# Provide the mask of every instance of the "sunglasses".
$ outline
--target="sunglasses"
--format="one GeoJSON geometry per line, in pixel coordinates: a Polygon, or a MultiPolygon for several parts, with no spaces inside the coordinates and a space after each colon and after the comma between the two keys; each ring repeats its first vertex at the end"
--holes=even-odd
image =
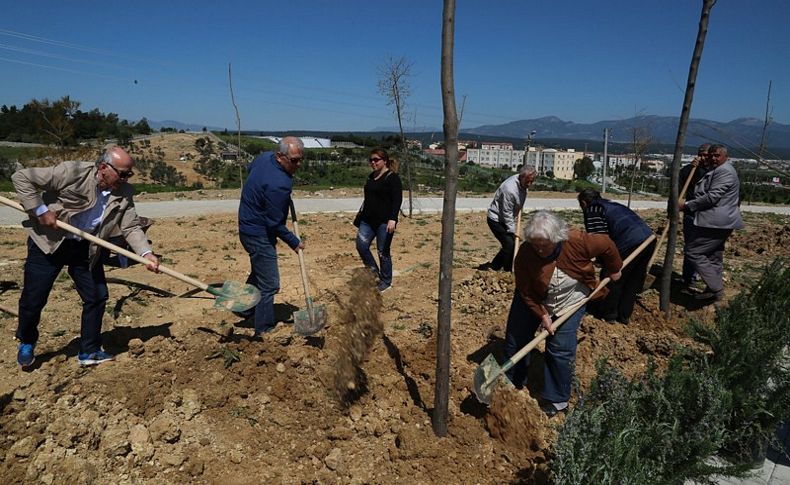
{"type": "Polygon", "coordinates": [[[105,164],[114,170],[119,177],[119,178],[124,179],[128,179],[134,175],[134,173],[131,169],[122,171],[119,170],[111,164],[105,164]]]}
{"type": "Polygon", "coordinates": [[[369,163],[373,163],[384,160],[383,158],[378,158],[372,157],[370,158],[369,159],[369,163]]]}

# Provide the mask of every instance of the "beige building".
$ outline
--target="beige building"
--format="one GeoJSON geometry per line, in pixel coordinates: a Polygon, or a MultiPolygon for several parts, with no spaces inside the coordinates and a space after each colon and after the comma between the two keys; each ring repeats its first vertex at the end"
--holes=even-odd
{"type": "Polygon", "coordinates": [[[484,149],[467,149],[467,161],[481,166],[497,168],[507,168],[515,171],[524,163],[535,167],[539,174],[544,175],[550,171],[559,179],[572,180],[574,163],[583,157],[583,153],[577,152],[573,149],[564,150],[550,149],[543,149],[539,147],[529,147],[528,151],[508,149],[490,148],[484,147],[500,144],[483,144],[484,149]]]}

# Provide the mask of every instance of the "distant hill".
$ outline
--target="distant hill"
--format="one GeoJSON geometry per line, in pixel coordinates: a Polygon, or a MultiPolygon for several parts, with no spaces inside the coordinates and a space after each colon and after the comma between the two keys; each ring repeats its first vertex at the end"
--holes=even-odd
{"type": "Polygon", "coordinates": [[[173,120],[156,121],[148,120],[148,124],[152,129],[157,131],[164,127],[165,128],[173,128],[178,131],[180,130],[189,131],[201,131],[204,127],[211,131],[221,131],[225,128],[221,128],[203,125],[185,123],[173,120]]]}
{"type": "MultiPolygon", "coordinates": [[[[604,128],[610,128],[610,141],[625,143],[630,141],[634,128],[646,129],[655,144],[674,144],[679,121],[679,117],[642,116],[621,120],[612,120],[586,124],[565,121],[557,117],[550,116],[531,120],[521,120],[499,125],[485,125],[463,131],[471,134],[525,139],[532,130],[536,131],[536,138],[565,139],[598,141],[602,139],[604,128]]],[[[763,121],[755,118],[740,118],[726,123],[701,119],[690,119],[685,140],[686,146],[693,146],[708,142],[722,143],[733,148],[748,148],[753,149],[759,145],[763,125],[763,121]]],[[[766,146],[770,148],[790,148],[790,125],[773,122],[768,126],[766,134],[766,146]]]]}

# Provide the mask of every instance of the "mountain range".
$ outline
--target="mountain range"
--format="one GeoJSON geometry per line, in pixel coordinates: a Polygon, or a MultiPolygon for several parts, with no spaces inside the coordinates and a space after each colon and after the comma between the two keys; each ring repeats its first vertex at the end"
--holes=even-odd
{"type": "MultiPolygon", "coordinates": [[[[653,116],[640,116],[622,120],[601,121],[588,124],[566,121],[554,116],[515,121],[499,125],[485,125],[470,129],[464,129],[463,133],[493,137],[500,137],[526,139],[530,132],[535,131],[535,139],[564,139],[601,141],[604,128],[608,128],[610,141],[625,144],[632,143],[635,128],[642,133],[641,137],[649,137],[652,144],[674,144],[679,122],[679,117],[653,116]]],[[[691,119],[688,125],[684,145],[693,146],[705,143],[720,143],[736,149],[754,148],[760,145],[764,121],[754,118],[741,118],[726,122],[720,122],[702,119],[691,119]]],[[[767,127],[764,146],[775,148],[790,148],[790,125],[772,122],[767,127]]]]}

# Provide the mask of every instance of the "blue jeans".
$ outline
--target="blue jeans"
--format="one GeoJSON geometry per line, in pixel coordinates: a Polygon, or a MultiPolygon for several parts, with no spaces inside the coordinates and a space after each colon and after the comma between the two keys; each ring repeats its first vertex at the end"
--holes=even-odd
{"type": "Polygon", "coordinates": [[[387,286],[391,286],[392,282],[392,261],[390,251],[392,241],[394,233],[387,233],[387,223],[383,223],[374,228],[363,220],[360,223],[356,240],[356,247],[364,265],[372,270],[374,275],[378,277],[381,284],[387,286]],[[370,251],[370,247],[374,238],[376,239],[377,250],[380,263],[380,269],[370,251]]]}
{"type": "Polygon", "coordinates": [[[91,353],[100,350],[102,320],[108,298],[108,289],[102,264],[98,261],[92,269],[89,264],[89,242],[84,240],[65,239],[53,254],[44,254],[32,240],[28,239],[28,254],[24,267],[24,284],[19,303],[19,320],[16,336],[21,343],[36,345],[39,337],[38,327],[42,311],[47,302],[49,294],[57,277],[64,266],[68,266],[68,273],[74,282],[82,303],[80,352],[91,353]]]}
{"type": "MultiPolygon", "coordinates": [[[[584,305],[560,326],[553,335],[546,338],[546,351],[544,357],[544,387],[540,397],[546,401],[554,403],[566,402],[570,399],[572,379],[577,343],[576,332],[585,313],[584,305]]],[[[505,339],[505,354],[508,359],[533,339],[540,325],[540,319],[526,305],[520,295],[516,293],[513,298],[508,317],[505,339]]],[[[527,385],[527,370],[531,356],[529,354],[506,372],[507,376],[518,389],[527,385]]]]}
{"type": "Polygon", "coordinates": [[[251,270],[246,282],[258,288],[261,294],[261,298],[254,311],[254,328],[255,334],[265,333],[273,329],[276,325],[274,313],[274,295],[280,291],[279,272],[277,261],[276,241],[271,241],[265,236],[257,236],[240,233],[239,237],[242,245],[249,255],[251,270]]]}

